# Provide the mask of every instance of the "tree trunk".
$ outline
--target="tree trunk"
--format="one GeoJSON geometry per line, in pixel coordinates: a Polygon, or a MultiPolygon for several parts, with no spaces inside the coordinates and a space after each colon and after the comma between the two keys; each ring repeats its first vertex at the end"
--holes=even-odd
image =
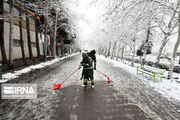
{"type": "Polygon", "coordinates": [[[125,45],[122,47],[121,56],[121,63],[123,61],[124,57],[124,53],[125,45]]]}
{"type": "Polygon", "coordinates": [[[127,49],[127,45],[124,46],[123,59],[123,61],[126,65],[126,59],[124,55],[125,52],[126,54],[127,49]]]}
{"type": "Polygon", "coordinates": [[[148,44],[150,36],[150,28],[151,30],[150,26],[147,31],[147,36],[146,41],[144,46],[145,46],[143,53],[143,58],[141,60],[141,65],[144,66],[147,52],[148,50],[148,44]]]}
{"type": "Polygon", "coordinates": [[[35,31],[36,39],[36,43],[37,55],[39,59],[40,57],[40,48],[39,43],[38,30],[38,21],[39,20],[35,19],[35,31]]]}
{"type": "Polygon", "coordinates": [[[52,56],[55,57],[56,57],[56,40],[57,26],[57,18],[58,16],[56,12],[56,17],[55,21],[54,32],[53,42],[52,51],[52,56]]]}
{"type": "Polygon", "coordinates": [[[29,57],[32,61],[33,59],[32,47],[31,42],[30,29],[29,17],[30,16],[26,15],[26,22],[27,36],[28,43],[29,57]]]}
{"type": "Polygon", "coordinates": [[[141,65],[144,66],[145,64],[146,56],[147,52],[146,49],[143,53],[143,55],[141,59],[141,65]]]}
{"type": "Polygon", "coordinates": [[[114,57],[114,55],[116,47],[117,42],[116,41],[113,45],[113,51],[112,49],[111,59],[115,58],[114,57]]]}
{"type": "MultiPolygon", "coordinates": [[[[179,46],[180,42],[180,14],[178,16],[179,20],[178,18],[178,35],[176,44],[175,44],[172,56],[172,60],[171,61],[169,70],[168,75],[168,79],[171,79],[173,74],[174,64],[175,59],[177,50],[179,46]]],[[[180,10],[178,11],[180,12],[180,10]]]]}
{"type": "Polygon", "coordinates": [[[121,42],[120,42],[116,56],[117,56],[116,59],[117,62],[118,60],[121,48],[121,42]]]}
{"type": "Polygon", "coordinates": [[[13,68],[13,24],[14,12],[13,7],[14,9],[14,0],[12,0],[10,3],[10,25],[9,38],[9,67],[12,68],[13,68]]]}
{"type": "MultiPolygon", "coordinates": [[[[7,63],[7,59],[5,47],[4,40],[4,23],[3,19],[1,20],[0,18],[0,43],[2,58],[2,63],[5,64],[7,63]]],[[[3,15],[3,0],[0,0],[0,15],[3,15]]]]}
{"type": "MultiPolygon", "coordinates": [[[[47,16],[48,12],[48,9],[44,9],[46,10],[44,12],[46,13],[45,18],[45,31],[44,44],[44,59],[46,62],[48,49],[47,44],[47,34],[48,30],[47,32],[48,28],[48,14],[47,16]]],[[[50,1],[49,0],[45,0],[46,6],[48,8],[49,7],[49,3],[50,1]]]]}
{"type": "Polygon", "coordinates": [[[45,31],[44,44],[44,60],[46,60],[47,52],[47,24],[45,24],[45,31]]]}
{"type": "Polygon", "coordinates": [[[107,57],[111,56],[110,55],[111,47],[111,43],[110,41],[109,46],[107,54],[107,57]]]}
{"type": "Polygon", "coordinates": [[[20,35],[21,49],[22,55],[22,59],[25,65],[26,63],[25,57],[24,44],[22,30],[22,11],[20,9],[19,14],[19,23],[20,35]]]}
{"type": "Polygon", "coordinates": [[[108,55],[107,57],[108,50],[108,47],[105,47],[105,49],[104,54],[107,59],[108,55]]]}
{"type": "MultiPolygon", "coordinates": [[[[53,46],[54,34],[54,29],[52,29],[50,27],[50,48],[49,46],[50,50],[50,55],[53,56],[53,46]]],[[[54,28],[54,24],[53,27],[54,28]]]]}
{"type": "MultiPolygon", "coordinates": [[[[168,33],[164,33],[164,31],[162,31],[164,34],[165,35],[163,41],[159,50],[159,52],[156,60],[155,67],[157,67],[159,63],[161,54],[162,54],[162,52],[168,41],[167,39],[169,35],[174,29],[173,27],[172,29],[172,23],[176,14],[175,10],[168,24],[168,33]]],[[[179,5],[178,4],[176,8],[178,8],[179,5]]]]}
{"type": "Polygon", "coordinates": [[[134,37],[133,43],[134,41],[133,48],[133,55],[131,59],[131,65],[133,68],[134,64],[134,59],[136,51],[136,38],[134,37]]]}
{"type": "Polygon", "coordinates": [[[160,48],[159,51],[156,61],[155,66],[156,68],[158,66],[160,59],[163,49],[167,43],[168,42],[167,38],[168,36],[166,34],[163,40],[160,48]]]}

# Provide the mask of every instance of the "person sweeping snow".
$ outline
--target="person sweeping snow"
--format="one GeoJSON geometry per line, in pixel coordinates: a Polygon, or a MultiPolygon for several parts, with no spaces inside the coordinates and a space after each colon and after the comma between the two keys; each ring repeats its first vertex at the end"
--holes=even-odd
{"type": "Polygon", "coordinates": [[[86,53],[82,53],[82,58],[83,58],[81,62],[80,61],[80,66],[83,66],[82,77],[82,79],[84,79],[82,87],[87,87],[87,82],[89,78],[91,81],[91,87],[94,88],[94,78],[93,73],[94,75],[93,66],[93,62],[92,58],[87,55],[86,53]]]}
{"type": "Polygon", "coordinates": [[[92,58],[94,65],[94,70],[96,70],[96,54],[95,56],[96,52],[95,50],[90,51],[92,52],[87,53],[88,56],[92,58]]]}
{"type": "MultiPolygon", "coordinates": [[[[94,67],[93,65],[94,70],[96,70],[96,54],[95,56],[96,52],[97,51],[93,50],[89,52],[88,51],[87,55],[92,58],[94,65],[93,63],[94,67]]],[[[82,73],[80,80],[82,80],[84,76],[84,70],[83,68],[82,73]]],[[[87,80],[90,81],[90,79],[87,80]]],[[[94,74],[93,77],[94,79],[94,74]]]]}

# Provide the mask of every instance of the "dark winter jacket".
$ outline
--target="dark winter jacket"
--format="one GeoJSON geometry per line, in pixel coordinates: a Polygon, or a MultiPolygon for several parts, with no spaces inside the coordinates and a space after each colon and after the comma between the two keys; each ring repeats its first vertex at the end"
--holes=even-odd
{"type": "Polygon", "coordinates": [[[81,79],[85,78],[83,77],[90,78],[88,77],[94,74],[93,69],[93,63],[92,65],[93,61],[86,53],[85,55],[86,57],[82,59],[83,60],[79,63],[83,66],[83,69],[81,79]]]}
{"type": "Polygon", "coordinates": [[[92,65],[93,61],[86,53],[86,57],[82,59],[83,60],[79,63],[83,66],[84,69],[93,69],[93,63],[92,65]]]}
{"type": "Polygon", "coordinates": [[[94,53],[94,55],[90,52],[86,54],[90,57],[91,57],[94,63],[94,69],[96,69],[96,57],[94,53]]]}

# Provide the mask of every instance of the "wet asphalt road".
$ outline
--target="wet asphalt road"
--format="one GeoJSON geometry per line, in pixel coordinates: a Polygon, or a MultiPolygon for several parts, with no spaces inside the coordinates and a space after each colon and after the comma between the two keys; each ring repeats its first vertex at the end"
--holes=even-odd
{"type": "Polygon", "coordinates": [[[57,112],[58,118],[57,116],[56,120],[151,120],[140,108],[121,95],[117,95],[116,92],[118,91],[114,91],[113,88],[112,84],[107,84],[107,82],[100,80],[99,80],[95,82],[96,86],[94,89],[90,87],[90,82],[88,87],[86,88],[81,88],[81,86],[70,86],[64,89],[63,90],[63,94],[62,96],[63,98],[58,109],[57,108],[57,112]]]}
{"type": "Polygon", "coordinates": [[[153,90],[153,88],[147,85],[135,76],[130,75],[125,69],[115,67],[111,64],[98,59],[97,68],[98,69],[107,73],[114,82],[110,84],[105,84],[106,78],[96,73],[95,74],[95,89],[88,88],[86,89],[81,88],[82,83],[83,82],[79,80],[81,72],[77,73],[65,83],[63,85],[62,89],[55,91],[51,89],[52,85],[58,83],[70,73],[78,67],[81,57],[79,56],[74,56],[71,60],[65,61],[60,62],[53,65],[44,69],[34,71],[28,74],[23,75],[19,78],[10,82],[13,83],[37,83],[38,87],[38,99],[32,100],[4,100],[0,99],[0,120],[55,120],[94,120],[108,119],[113,120],[145,120],[152,119],[175,120],[180,120],[180,113],[176,110],[180,110],[180,103],[176,101],[170,101],[163,97],[158,93],[153,90]]]}

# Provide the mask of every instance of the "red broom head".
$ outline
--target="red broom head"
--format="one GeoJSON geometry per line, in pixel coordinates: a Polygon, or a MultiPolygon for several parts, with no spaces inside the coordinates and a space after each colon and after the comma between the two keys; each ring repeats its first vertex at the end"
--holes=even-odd
{"type": "Polygon", "coordinates": [[[107,75],[108,83],[112,82],[111,81],[110,79],[107,75]]]}
{"type": "Polygon", "coordinates": [[[53,84],[53,89],[56,90],[60,88],[61,88],[61,84],[55,84],[54,86],[53,84]]]}

